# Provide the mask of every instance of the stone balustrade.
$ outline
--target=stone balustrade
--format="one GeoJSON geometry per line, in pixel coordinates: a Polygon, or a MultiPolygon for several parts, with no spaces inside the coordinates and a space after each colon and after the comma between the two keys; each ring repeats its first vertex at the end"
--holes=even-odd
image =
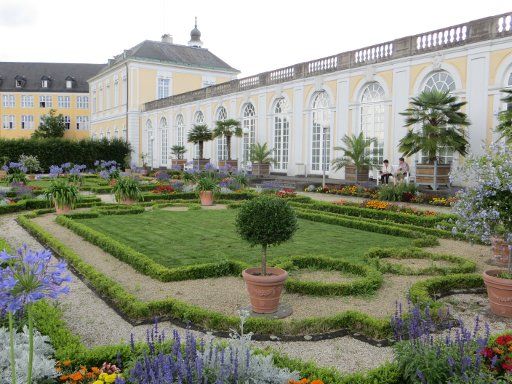
{"type": "Polygon", "coordinates": [[[264,86],[292,81],[338,71],[420,54],[447,49],[456,46],[469,44],[481,41],[497,39],[507,36],[512,35],[512,12],[505,14],[483,18],[469,22],[395,40],[367,47],[282,68],[252,76],[227,82],[145,103],[142,108],[143,111],[149,111],[209,98],[248,90],[264,86]]]}

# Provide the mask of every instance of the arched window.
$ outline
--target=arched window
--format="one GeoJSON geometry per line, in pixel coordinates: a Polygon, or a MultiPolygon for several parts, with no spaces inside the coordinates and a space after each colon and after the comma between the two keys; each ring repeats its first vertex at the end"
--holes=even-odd
{"type": "Polygon", "coordinates": [[[324,125],[330,123],[329,99],[327,94],[325,91],[321,91],[314,94],[312,104],[311,155],[311,171],[318,171],[329,170],[330,158],[330,126],[328,132],[324,130],[324,125]]]}
{"type": "Polygon", "coordinates": [[[162,117],[160,121],[160,125],[159,126],[160,130],[160,134],[161,158],[161,162],[159,162],[163,165],[166,165],[168,161],[168,132],[167,121],[165,117],[162,117]]]}
{"type": "MultiPolygon", "coordinates": [[[[196,111],[194,115],[194,125],[201,125],[205,123],[204,114],[201,112],[203,111],[196,111]]],[[[195,144],[194,147],[194,157],[195,159],[199,158],[199,144],[195,144]]]]}
{"type": "Polygon", "coordinates": [[[153,137],[152,124],[151,120],[148,119],[146,122],[146,129],[147,145],[147,149],[145,159],[146,164],[150,167],[153,167],[153,137]]]}
{"type": "Polygon", "coordinates": [[[99,139],[102,140],[104,137],[104,132],[105,131],[101,130],[99,135],[99,139]]]}
{"type": "Polygon", "coordinates": [[[275,163],[274,164],[274,170],[279,171],[287,171],[289,148],[289,107],[285,98],[280,98],[275,103],[273,110],[274,115],[273,136],[273,143],[275,163]]]}
{"type": "Polygon", "coordinates": [[[377,143],[372,143],[368,151],[368,153],[374,164],[382,164],[384,155],[385,115],[384,97],[385,93],[381,85],[376,82],[374,82],[367,85],[362,92],[360,112],[360,126],[364,136],[368,139],[375,138],[377,143]]]}
{"type": "Polygon", "coordinates": [[[184,144],[184,130],[185,126],[184,119],[182,114],[178,114],[176,118],[176,134],[177,132],[176,142],[178,146],[183,146],[184,144]]]}
{"type": "MultiPolygon", "coordinates": [[[[427,77],[423,90],[426,91],[430,91],[435,90],[445,92],[451,92],[455,90],[455,83],[452,77],[448,72],[444,71],[439,71],[431,74],[427,77]]],[[[453,150],[449,147],[445,146],[440,148],[439,147],[438,158],[439,163],[446,164],[453,162],[453,150]]],[[[423,162],[427,162],[429,161],[428,157],[422,153],[421,160],[423,162]]]]}
{"type": "Polygon", "coordinates": [[[106,133],[106,138],[109,142],[111,138],[111,132],[109,128],[106,133]]]}
{"type": "Polygon", "coordinates": [[[444,71],[439,71],[431,74],[427,78],[424,86],[424,90],[430,91],[435,90],[444,92],[449,91],[455,91],[455,82],[452,77],[448,72],[444,71]]]}
{"type": "Polygon", "coordinates": [[[251,146],[255,144],[256,117],[255,109],[253,103],[248,103],[243,107],[242,118],[243,140],[243,161],[246,163],[250,161],[250,150],[251,146]]]}
{"type": "Polygon", "coordinates": [[[119,131],[117,127],[115,127],[114,130],[114,138],[117,139],[119,138],[119,131]]]}
{"type": "MultiPolygon", "coordinates": [[[[217,138],[217,160],[219,161],[223,160],[227,160],[227,147],[226,138],[223,136],[217,138]]],[[[217,110],[215,120],[218,121],[223,121],[227,119],[227,113],[226,109],[222,106],[220,106],[217,110]]]]}

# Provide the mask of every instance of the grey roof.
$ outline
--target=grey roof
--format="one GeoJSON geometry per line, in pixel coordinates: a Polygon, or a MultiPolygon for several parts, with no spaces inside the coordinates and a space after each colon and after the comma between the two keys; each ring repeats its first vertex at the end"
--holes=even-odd
{"type": "Polygon", "coordinates": [[[0,92],[25,92],[29,91],[66,92],[72,92],[87,93],[89,90],[87,80],[99,72],[106,64],[63,63],[41,63],[19,62],[0,62],[0,92]],[[16,76],[24,78],[26,82],[22,88],[15,88],[15,80],[16,76]],[[44,76],[50,79],[49,88],[41,88],[41,81],[44,76]],[[73,89],[66,88],[66,79],[70,77],[74,80],[73,89]]]}
{"type": "Polygon", "coordinates": [[[144,59],[154,61],[165,62],[183,66],[208,69],[221,70],[230,72],[239,73],[239,71],[228,64],[212,53],[207,49],[176,44],[158,41],[145,40],[131,49],[127,50],[122,54],[115,57],[111,64],[118,63],[125,59],[133,58],[144,59]]]}

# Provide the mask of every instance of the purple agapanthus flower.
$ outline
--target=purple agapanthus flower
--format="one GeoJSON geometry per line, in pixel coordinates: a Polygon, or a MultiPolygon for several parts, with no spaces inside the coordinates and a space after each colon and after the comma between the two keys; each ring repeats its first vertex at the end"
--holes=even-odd
{"type": "Polygon", "coordinates": [[[50,177],[57,177],[61,174],[63,173],[63,169],[60,167],[56,165],[51,165],[49,170],[50,172],[50,177]]]}
{"type": "Polygon", "coordinates": [[[56,263],[52,263],[52,255],[49,250],[35,251],[31,250],[25,245],[20,248],[13,255],[4,250],[0,254],[0,263],[7,265],[0,270],[0,313],[10,312],[13,313],[21,310],[27,305],[46,298],[55,299],[62,294],[69,293],[69,287],[63,284],[72,281],[68,272],[66,263],[60,262],[56,263]]]}

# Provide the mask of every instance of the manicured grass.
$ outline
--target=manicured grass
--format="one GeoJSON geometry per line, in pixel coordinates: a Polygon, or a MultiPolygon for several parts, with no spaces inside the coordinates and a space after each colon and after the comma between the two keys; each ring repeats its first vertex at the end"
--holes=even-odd
{"type": "MultiPolygon", "coordinates": [[[[227,260],[237,260],[256,265],[259,261],[259,249],[251,247],[239,238],[235,230],[236,210],[225,210],[213,211],[207,210],[176,212],[157,210],[141,214],[104,216],[88,219],[80,219],[80,222],[100,231],[146,255],[164,266],[173,267],[227,260]]],[[[320,255],[344,259],[350,261],[362,261],[363,254],[371,247],[403,247],[411,245],[412,239],[392,236],[358,230],[339,226],[304,220],[299,220],[299,229],[291,241],[269,250],[270,261],[287,256],[320,255]]]]}

